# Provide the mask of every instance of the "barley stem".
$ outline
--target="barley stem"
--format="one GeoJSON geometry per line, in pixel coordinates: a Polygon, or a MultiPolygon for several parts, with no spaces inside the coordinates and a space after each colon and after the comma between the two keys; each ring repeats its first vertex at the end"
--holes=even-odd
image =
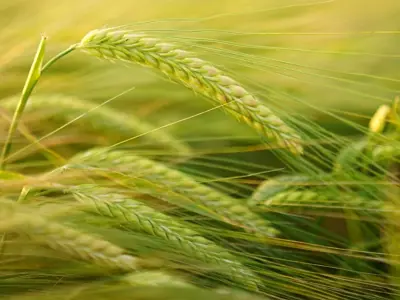
{"type": "Polygon", "coordinates": [[[68,54],[74,50],[78,46],[75,44],[73,45],[72,45],[65,50],[61,52],[55,56],[46,63],[41,70],[42,74],[44,72],[52,65],[57,61],[68,54]]]}
{"type": "Polygon", "coordinates": [[[39,79],[41,74],[41,68],[44,56],[46,41],[47,37],[43,36],[42,37],[38,47],[36,54],[33,61],[27,78],[22,92],[20,100],[16,109],[14,113],[4,146],[1,154],[0,161],[0,169],[5,169],[5,160],[11,149],[12,137],[17,127],[25,107],[31,94],[39,79]]]}

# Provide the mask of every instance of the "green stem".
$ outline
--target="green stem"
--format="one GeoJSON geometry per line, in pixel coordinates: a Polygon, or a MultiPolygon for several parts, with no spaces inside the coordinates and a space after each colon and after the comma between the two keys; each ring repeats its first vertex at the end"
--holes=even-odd
{"type": "Polygon", "coordinates": [[[63,51],[58,54],[51,59],[45,64],[41,70],[41,73],[45,72],[46,70],[58,60],[65,56],[71,52],[76,49],[77,45],[78,44],[73,44],[75,45],[71,45],[70,47],[63,51]]]}
{"type": "Polygon", "coordinates": [[[74,50],[77,45],[75,44],[71,46],[57,55],[51,59],[42,67],[45,49],[45,43],[47,38],[43,36],[40,42],[34,59],[23,89],[20,100],[16,109],[13,116],[6,140],[0,158],[0,170],[5,168],[5,161],[11,149],[12,141],[12,137],[17,127],[25,107],[31,94],[40,78],[41,74],[45,71],[58,60],[74,50]]]}
{"type": "Polygon", "coordinates": [[[21,117],[30,95],[32,92],[37,82],[40,77],[40,68],[41,68],[44,56],[46,42],[46,38],[44,35],[41,39],[27,78],[22,92],[20,100],[16,109],[14,113],[5,143],[1,154],[0,161],[0,169],[4,169],[5,165],[5,160],[11,148],[11,143],[12,137],[18,125],[19,121],[21,117]]]}

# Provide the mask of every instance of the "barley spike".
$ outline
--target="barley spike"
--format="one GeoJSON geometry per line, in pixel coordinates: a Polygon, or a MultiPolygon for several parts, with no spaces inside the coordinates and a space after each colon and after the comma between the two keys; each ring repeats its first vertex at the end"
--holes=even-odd
{"type": "Polygon", "coordinates": [[[108,60],[135,63],[158,70],[174,81],[209,99],[216,105],[223,105],[226,110],[238,119],[243,121],[269,140],[275,142],[281,147],[287,148],[296,155],[302,153],[301,138],[293,129],[288,126],[257,98],[246,90],[237,82],[209,63],[193,56],[189,52],[179,49],[176,45],[153,38],[141,33],[137,33],[130,31],[121,31],[110,29],[96,29],[88,33],[76,47],[87,53],[108,60]]]}
{"type": "Polygon", "coordinates": [[[289,189],[291,190],[284,191],[272,197],[264,199],[265,200],[258,203],[257,207],[263,210],[278,208],[278,209],[289,210],[292,208],[303,208],[307,210],[322,209],[328,210],[337,208],[339,209],[370,210],[374,211],[377,210],[382,210],[383,206],[383,202],[378,200],[365,198],[358,196],[351,196],[347,194],[336,193],[332,195],[326,194],[326,190],[322,189],[310,190],[301,190],[289,189]]]}
{"type": "Polygon", "coordinates": [[[177,221],[172,217],[159,212],[144,204],[120,193],[115,192],[112,189],[89,185],[81,185],[70,190],[76,198],[86,205],[84,209],[91,212],[118,220],[118,222],[131,230],[142,232],[158,237],[167,241],[176,248],[181,250],[189,257],[194,257],[204,262],[208,263],[212,262],[222,267],[228,268],[230,278],[235,281],[256,290],[256,277],[236,260],[235,256],[213,242],[203,237],[197,232],[189,228],[188,225],[177,221]]]}
{"type": "Polygon", "coordinates": [[[88,165],[94,167],[106,167],[117,170],[136,178],[142,178],[147,180],[164,186],[180,195],[182,195],[195,202],[206,207],[217,214],[227,219],[230,223],[241,227],[245,230],[261,236],[269,237],[277,235],[278,231],[266,220],[254,213],[247,207],[245,203],[240,203],[240,201],[213,189],[196,181],[189,176],[177,170],[172,169],[162,164],[143,157],[137,156],[128,151],[118,150],[111,151],[106,148],[97,148],[80,153],[70,160],[71,163],[78,163],[88,165]]]}
{"type": "Polygon", "coordinates": [[[121,248],[105,240],[58,223],[47,219],[43,216],[39,215],[34,211],[23,209],[12,201],[6,200],[1,200],[0,203],[2,222],[1,220],[0,227],[6,231],[16,231],[25,234],[34,241],[57,251],[60,251],[72,257],[104,267],[126,271],[131,271],[137,269],[138,265],[138,259],[128,254],[121,248]]]}

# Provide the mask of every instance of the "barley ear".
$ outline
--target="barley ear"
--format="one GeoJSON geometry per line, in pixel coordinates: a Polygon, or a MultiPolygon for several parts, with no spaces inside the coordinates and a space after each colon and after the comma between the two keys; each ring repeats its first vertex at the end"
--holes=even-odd
{"type": "Polygon", "coordinates": [[[226,110],[236,118],[245,122],[268,140],[288,149],[295,154],[302,154],[301,138],[294,130],[287,125],[257,98],[249,92],[239,83],[211,64],[170,43],[143,34],[130,31],[119,31],[111,29],[97,29],[90,32],[78,43],[77,48],[89,54],[108,60],[135,63],[158,70],[174,81],[209,99],[216,105],[223,105],[226,110]]]}
{"type": "Polygon", "coordinates": [[[192,204],[205,207],[215,214],[222,217],[229,223],[242,228],[246,231],[265,237],[269,237],[277,235],[278,231],[266,220],[249,209],[246,204],[212,188],[198,182],[186,174],[168,167],[160,163],[133,154],[132,152],[120,150],[111,151],[106,148],[96,148],[78,154],[69,162],[100,168],[108,168],[122,173],[133,179],[127,181],[127,185],[132,184],[139,178],[155,183],[169,190],[190,200],[192,204]]]}
{"type": "Polygon", "coordinates": [[[45,217],[32,210],[28,210],[12,201],[0,199],[1,218],[0,229],[7,231],[14,231],[25,234],[34,241],[39,244],[44,245],[56,251],[59,251],[71,257],[110,269],[115,269],[127,271],[135,270],[138,266],[138,259],[128,254],[121,248],[105,240],[58,223],[53,221],[50,221],[45,217]]]}
{"type": "Polygon", "coordinates": [[[335,193],[327,193],[325,188],[316,188],[309,190],[302,190],[290,189],[277,194],[258,203],[257,209],[264,211],[290,211],[294,209],[301,209],[305,212],[316,211],[316,210],[328,212],[334,210],[351,210],[356,212],[365,213],[380,211],[383,209],[384,205],[383,201],[363,197],[356,194],[352,196],[348,194],[339,192],[335,193]]]}
{"type": "Polygon", "coordinates": [[[69,190],[77,200],[84,204],[83,210],[113,219],[125,228],[133,231],[145,233],[161,240],[173,247],[187,257],[199,260],[216,268],[217,272],[225,274],[233,281],[252,290],[257,290],[257,277],[249,270],[241,264],[235,256],[222,247],[211,241],[205,238],[198,232],[192,229],[189,224],[177,221],[174,217],[166,215],[157,211],[141,202],[112,189],[99,186],[87,185],[80,185],[69,190]]]}

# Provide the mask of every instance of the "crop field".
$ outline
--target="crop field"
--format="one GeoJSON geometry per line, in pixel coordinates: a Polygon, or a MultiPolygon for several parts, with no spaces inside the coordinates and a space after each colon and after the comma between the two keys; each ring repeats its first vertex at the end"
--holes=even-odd
{"type": "Polygon", "coordinates": [[[137,299],[142,300],[230,299],[241,300],[400,300],[400,2],[396,0],[203,0],[96,0],[0,0],[0,299],[25,300],[137,299]]]}

